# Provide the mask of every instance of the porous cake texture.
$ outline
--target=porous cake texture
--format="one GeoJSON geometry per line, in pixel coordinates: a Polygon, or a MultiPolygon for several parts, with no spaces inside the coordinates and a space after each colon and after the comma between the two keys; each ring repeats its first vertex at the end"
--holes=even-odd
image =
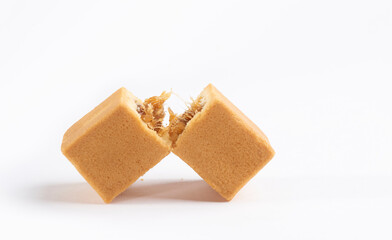
{"type": "Polygon", "coordinates": [[[275,153],[264,133],[221,93],[213,86],[213,85],[209,84],[203,91],[197,100],[203,103],[202,110],[198,109],[198,113],[192,115],[192,119],[187,119],[186,126],[181,128],[174,137],[173,147],[172,151],[184,161],[192,168],[215,190],[226,200],[231,200],[244,185],[260,170],[272,159],[275,153]]]}
{"type": "Polygon", "coordinates": [[[138,110],[138,105],[143,103],[124,88],[121,88],[68,129],[63,138],[61,149],[64,154],[86,180],[90,184],[106,203],[110,202],[118,195],[126,189],[141,176],[158,163],[167,155],[170,153],[170,143],[162,138],[142,120],[138,110]]]}

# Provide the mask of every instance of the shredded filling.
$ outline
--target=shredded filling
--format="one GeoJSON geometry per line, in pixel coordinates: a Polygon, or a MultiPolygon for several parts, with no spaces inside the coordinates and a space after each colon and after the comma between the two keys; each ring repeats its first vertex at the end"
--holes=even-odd
{"type": "Polygon", "coordinates": [[[169,122],[170,122],[168,127],[167,128],[168,134],[171,141],[174,146],[179,136],[181,135],[189,121],[198,113],[203,109],[204,104],[204,100],[200,95],[197,99],[192,101],[192,102],[184,113],[180,115],[174,113],[170,108],[168,109],[170,116],[169,122]]]}
{"type": "Polygon", "coordinates": [[[141,101],[136,101],[137,110],[142,120],[146,123],[147,127],[153,130],[160,136],[170,140],[174,146],[178,138],[184,131],[188,123],[197,113],[201,112],[203,108],[205,103],[204,98],[200,96],[195,100],[192,99],[192,103],[188,106],[186,111],[181,114],[176,114],[168,107],[168,111],[170,115],[169,121],[169,125],[165,127],[163,123],[165,115],[164,106],[165,101],[171,96],[171,92],[164,92],[159,96],[154,96],[147,99],[142,103],[141,101]]]}
{"type": "Polygon", "coordinates": [[[137,106],[137,111],[140,115],[142,120],[146,123],[149,128],[155,131],[158,135],[162,137],[165,134],[166,130],[164,126],[163,125],[163,121],[165,116],[164,105],[165,101],[171,96],[171,93],[164,92],[159,96],[154,96],[145,100],[143,103],[140,103],[136,102],[137,106]]]}

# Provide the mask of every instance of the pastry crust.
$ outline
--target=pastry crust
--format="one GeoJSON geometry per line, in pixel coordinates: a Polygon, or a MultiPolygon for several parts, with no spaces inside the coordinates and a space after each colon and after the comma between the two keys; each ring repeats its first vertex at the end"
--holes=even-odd
{"type": "Polygon", "coordinates": [[[137,103],[142,102],[124,88],[120,88],[108,98],[68,129],[64,136],[61,149],[64,154],[86,180],[96,191],[106,203],[110,202],[118,195],[126,189],[141,176],[154,166],[170,153],[170,142],[166,141],[158,135],[156,131],[150,129],[142,119],[137,111],[137,103]]]}
{"type": "Polygon", "coordinates": [[[184,130],[173,145],[172,151],[183,160],[192,168],[214,189],[223,197],[227,200],[231,200],[244,185],[260,170],[272,159],[275,153],[270,144],[268,139],[262,131],[221,93],[210,83],[203,91],[201,95],[204,99],[204,105],[201,111],[195,115],[187,124],[184,130]]]}

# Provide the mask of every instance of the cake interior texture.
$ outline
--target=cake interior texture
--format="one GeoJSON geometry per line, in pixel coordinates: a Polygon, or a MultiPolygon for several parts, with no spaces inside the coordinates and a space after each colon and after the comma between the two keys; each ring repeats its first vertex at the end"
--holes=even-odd
{"type": "Polygon", "coordinates": [[[155,131],[160,137],[174,146],[179,136],[182,134],[190,120],[198,113],[201,112],[205,103],[205,97],[201,94],[195,99],[191,98],[191,102],[188,105],[186,109],[183,113],[179,114],[174,113],[171,108],[168,108],[169,118],[169,124],[166,126],[163,124],[166,113],[164,107],[165,102],[170,98],[172,92],[164,92],[159,96],[154,96],[147,99],[143,102],[137,98],[135,101],[140,118],[145,122],[148,128],[155,131]]]}
{"type": "Polygon", "coordinates": [[[172,93],[162,92],[161,96],[154,96],[147,99],[143,102],[137,99],[135,102],[137,106],[137,110],[142,120],[146,123],[149,128],[153,130],[161,137],[163,136],[166,131],[165,127],[163,125],[163,121],[165,116],[164,105],[165,101],[168,100],[172,93]]]}
{"type": "Polygon", "coordinates": [[[170,115],[169,124],[167,128],[168,136],[174,147],[178,138],[184,131],[189,121],[193,119],[195,115],[202,111],[203,108],[205,104],[205,99],[204,97],[201,93],[194,101],[192,98],[192,102],[189,105],[185,112],[181,114],[176,114],[169,108],[168,110],[170,115]]]}

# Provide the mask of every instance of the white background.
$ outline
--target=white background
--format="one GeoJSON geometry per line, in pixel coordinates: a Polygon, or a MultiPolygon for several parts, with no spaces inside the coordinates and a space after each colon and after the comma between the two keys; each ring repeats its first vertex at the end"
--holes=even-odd
{"type": "MultiPolygon", "coordinates": [[[[22,1],[1,0],[0,8],[0,239],[305,239],[392,239],[392,112],[391,108],[392,54],[392,4],[391,0],[263,1],[22,1]],[[167,157],[111,204],[103,204],[101,200],[60,152],[61,136],[72,124],[122,85],[142,99],[171,89],[185,99],[196,96],[210,81],[265,132],[276,152],[274,159],[229,202],[224,202],[190,168],[174,155],[167,157]]],[[[185,105],[175,95],[169,102],[177,112],[185,109],[185,105]]]]}

